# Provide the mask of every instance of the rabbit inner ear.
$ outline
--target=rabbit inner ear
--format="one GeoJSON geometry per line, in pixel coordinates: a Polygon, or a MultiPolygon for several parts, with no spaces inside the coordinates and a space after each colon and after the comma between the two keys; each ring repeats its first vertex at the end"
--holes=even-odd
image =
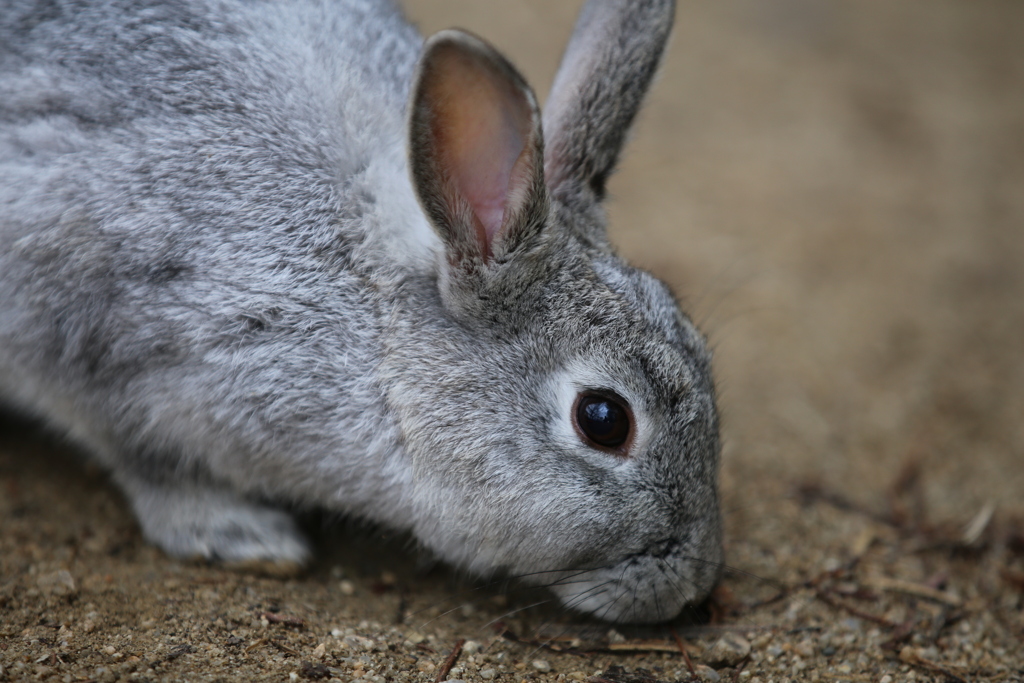
{"type": "Polygon", "coordinates": [[[445,240],[454,261],[468,256],[489,261],[502,241],[515,236],[523,217],[523,209],[537,202],[536,191],[544,192],[539,116],[533,94],[515,70],[497,52],[479,40],[459,31],[445,31],[431,39],[422,58],[414,99],[411,126],[411,166],[417,193],[432,222],[445,240]]]}

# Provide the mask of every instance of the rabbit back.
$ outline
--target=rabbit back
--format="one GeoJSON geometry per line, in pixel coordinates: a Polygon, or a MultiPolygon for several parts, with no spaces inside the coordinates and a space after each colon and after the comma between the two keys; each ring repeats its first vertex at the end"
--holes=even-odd
{"type": "Polygon", "coordinates": [[[368,459],[393,451],[393,431],[369,370],[378,360],[380,320],[389,307],[390,274],[402,260],[428,268],[432,236],[408,187],[404,145],[405,99],[422,40],[390,3],[353,0],[289,2],[188,2],[0,2],[0,348],[0,399],[44,416],[88,445],[117,472],[127,465],[152,471],[197,468],[250,493],[274,486],[304,493],[311,502],[343,499],[349,508],[389,487],[382,473],[379,490],[363,476],[372,466],[332,456],[353,451],[368,459]],[[323,485],[325,461],[337,469],[330,481],[354,481],[351,491],[323,485]],[[397,241],[421,247],[395,251],[394,230],[410,232],[397,241]],[[173,453],[154,451],[153,444],[173,444],[173,453]]]}

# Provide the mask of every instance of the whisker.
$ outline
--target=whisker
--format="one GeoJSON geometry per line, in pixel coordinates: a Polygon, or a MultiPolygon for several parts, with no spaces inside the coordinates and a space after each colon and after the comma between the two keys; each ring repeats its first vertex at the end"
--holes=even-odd
{"type": "MultiPolygon", "coordinates": [[[[562,603],[564,611],[568,612],[577,607],[579,603],[588,598],[593,596],[596,591],[604,592],[607,585],[615,583],[610,580],[589,588],[576,596],[570,601],[562,603]]],[[[568,625],[558,634],[544,641],[527,656],[531,657],[541,649],[550,645],[556,639],[562,637],[569,629],[568,625]]],[[[552,623],[550,619],[536,629],[538,633],[552,623]]]]}
{"type": "MultiPolygon", "coordinates": [[[[468,589],[472,592],[478,592],[490,589],[499,585],[504,585],[507,589],[502,592],[508,592],[507,587],[511,581],[520,580],[526,577],[532,577],[547,574],[561,573],[569,575],[552,582],[535,584],[524,583],[519,589],[524,590],[546,590],[553,586],[575,583],[574,579],[594,570],[576,568],[571,570],[563,569],[544,570],[516,575],[503,576],[499,578],[476,585],[468,589]]],[[[452,595],[447,597],[439,603],[434,603],[414,612],[409,613],[409,618],[414,618],[426,611],[448,602],[456,601],[460,599],[458,595],[452,595]]],[[[460,605],[433,617],[427,624],[459,609],[460,605]]]]}
{"type": "Polygon", "coordinates": [[[532,608],[551,603],[551,599],[539,601],[534,603],[517,609],[511,610],[496,618],[488,622],[484,626],[485,629],[493,626],[499,622],[513,615],[527,610],[532,608]]]}
{"type": "MultiPolygon", "coordinates": [[[[670,564],[664,563],[667,568],[675,575],[677,581],[673,583],[682,594],[684,585],[688,583],[696,588],[698,593],[702,593],[711,586],[704,586],[692,579],[682,576],[677,569],[670,564]]],[[[699,621],[701,616],[694,604],[688,602],[684,605],[684,609],[694,621],[699,621]]],[[[666,575],[666,579],[670,578],[666,575]]]]}

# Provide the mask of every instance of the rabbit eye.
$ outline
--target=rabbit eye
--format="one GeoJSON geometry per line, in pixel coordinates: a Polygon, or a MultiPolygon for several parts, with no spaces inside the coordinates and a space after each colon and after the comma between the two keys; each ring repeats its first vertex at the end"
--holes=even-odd
{"type": "Polygon", "coordinates": [[[606,450],[610,449],[624,455],[626,446],[632,434],[632,415],[627,403],[618,396],[593,393],[583,393],[578,396],[574,412],[574,425],[584,442],[591,446],[606,450]]]}

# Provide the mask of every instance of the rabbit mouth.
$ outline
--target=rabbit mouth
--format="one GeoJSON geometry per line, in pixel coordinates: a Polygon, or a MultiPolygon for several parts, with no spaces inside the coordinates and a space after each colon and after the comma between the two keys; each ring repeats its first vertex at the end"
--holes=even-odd
{"type": "Polygon", "coordinates": [[[623,623],[656,623],[670,620],[678,616],[686,606],[705,598],[717,582],[720,574],[721,562],[688,553],[685,544],[674,538],[653,543],[642,552],[629,555],[612,565],[599,568],[565,572],[549,585],[564,606],[573,610],[589,614],[602,620],[623,623]]]}

